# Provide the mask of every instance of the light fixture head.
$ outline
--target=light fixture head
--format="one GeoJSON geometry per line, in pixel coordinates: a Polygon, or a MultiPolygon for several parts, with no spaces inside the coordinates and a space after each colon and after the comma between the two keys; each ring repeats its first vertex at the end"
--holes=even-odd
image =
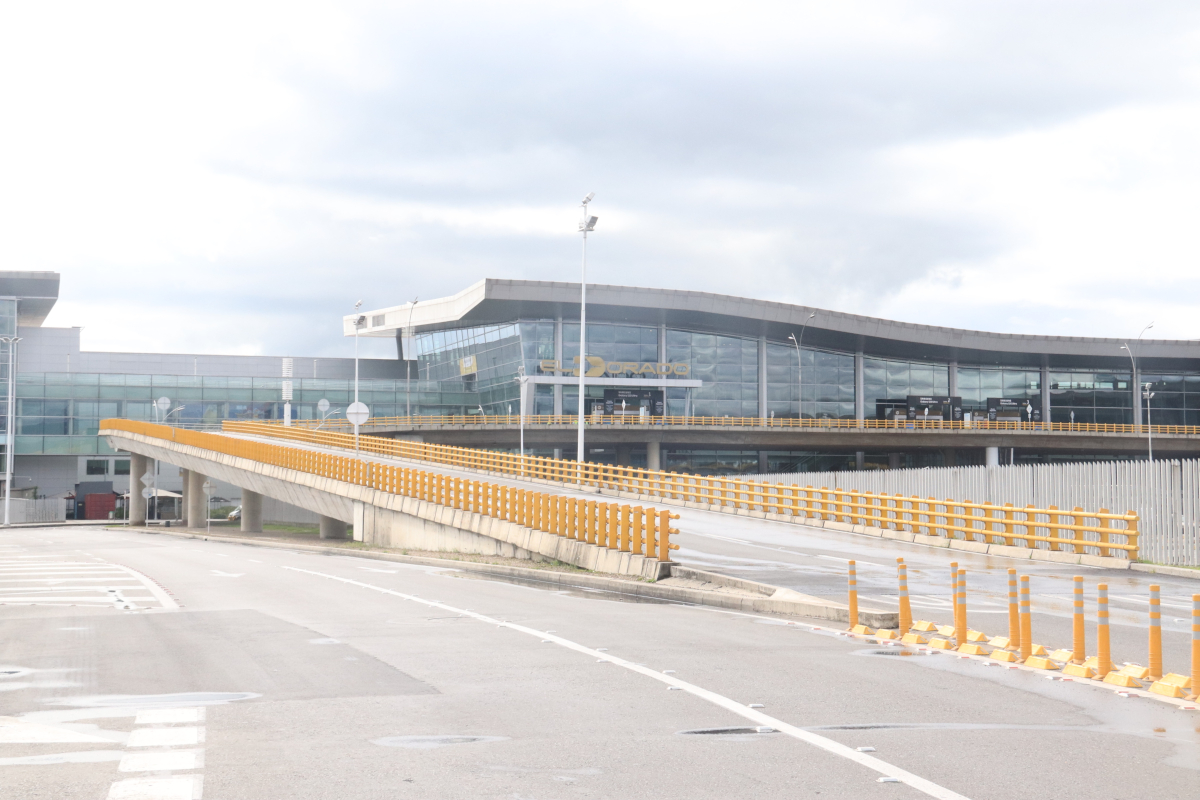
{"type": "Polygon", "coordinates": [[[583,198],[582,203],[585,206],[593,200],[595,196],[595,192],[590,192],[583,198]]]}
{"type": "Polygon", "coordinates": [[[579,232],[593,232],[595,225],[598,220],[598,216],[588,216],[586,220],[579,222],[579,232]]]}
{"type": "Polygon", "coordinates": [[[363,302],[361,299],[356,302],[354,307],[356,310],[360,308],[363,302]]]}

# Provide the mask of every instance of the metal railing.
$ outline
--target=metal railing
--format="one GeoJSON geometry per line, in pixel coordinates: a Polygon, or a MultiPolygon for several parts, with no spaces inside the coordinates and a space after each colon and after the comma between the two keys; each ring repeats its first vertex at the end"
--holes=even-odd
{"type": "Polygon", "coordinates": [[[138,434],[327,478],[510,522],[524,527],[607,548],[669,562],[669,551],[679,546],[670,542],[670,535],[679,531],[670,527],[670,521],[679,517],[667,510],[587,500],[397,466],[299,448],[239,439],[228,436],[121,419],[102,420],[100,436],[106,431],[138,434]]]}
{"type": "MultiPolygon", "coordinates": [[[[994,544],[1137,559],[1139,517],[1135,512],[1113,513],[1106,509],[1087,511],[1081,508],[1064,509],[917,497],[866,491],[763,482],[737,478],[691,475],[604,464],[580,462],[370,436],[362,436],[359,449],[382,456],[440,464],[453,469],[508,475],[527,479],[594,487],[612,492],[633,494],[676,504],[688,503],[745,510],[784,517],[816,519],[994,544]]],[[[273,438],[339,449],[353,449],[354,437],[350,434],[244,422],[225,422],[225,432],[273,438]]]]}
{"type": "MultiPolygon", "coordinates": [[[[585,417],[585,423],[595,426],[717,428],[792,429],[843,431],[879,430],[896,431],[973,431],[1047,433],[1174,435],[1200,436],[1200,425],[1151,425],[1039,422],[1007,420],[940,421],[821,418],[654,416],[592,414],[585,417]]],[[[372,428],[429,426],[516,426],[522,424],[520,415],[421,415],[371,418],[363,427],[372,428]]],[[[523,425],[528,426],[577,426],[579,417],[573,415],[525,415],[523,425]]],[[[352,427],[345,418],[323,420],[292,420],[292,426],[307,429],[347,430],[352,427]]],[[[283,425],[279,420],[262,420],[260,424],[283,425]]]]}

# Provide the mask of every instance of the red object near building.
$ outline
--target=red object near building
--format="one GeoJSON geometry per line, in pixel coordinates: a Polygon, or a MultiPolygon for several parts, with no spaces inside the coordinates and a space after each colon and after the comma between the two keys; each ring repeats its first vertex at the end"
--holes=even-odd
{"type": "Polygon", "coordinates": [[[85,496],[84,501],[85,518],[89,520],[99,520],[108,519],[110,512],[115,511],[116,503],[116,495],[109,493],[102,494],[89,494],[85,496]]]}

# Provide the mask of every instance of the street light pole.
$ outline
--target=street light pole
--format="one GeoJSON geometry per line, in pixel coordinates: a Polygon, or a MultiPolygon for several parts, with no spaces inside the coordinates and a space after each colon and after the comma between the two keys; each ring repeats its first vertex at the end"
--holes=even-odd
{"type": "MultiPolygon", "coordinates": [[[[1126,343],[1121,346],[1130,355],[1132,368],[1131,383],[1133,402],[1140,403],[1139,392],[1140,379],[1134,349],[1140,349],[1140,342],[1145,332],[1153,327],[1155,323],[1151,322],[1139,333],[1133,349],[1126,343]]],[[[1149,423],[1149,409],[1147,411],[1148,456],[1152,462],[1152,444],[1149,423]]],[[[1146,397],[1148,406],[1150,399],[1146,397]]],[[[1146,390],[1148,393],[1148,384],[1146,390]]]]}
{"type": "Polygon", "coordinates": [[[582,202],[582,218],[578,227],[582,235],[581,307],[580,314],[579,379],[577,454],[577,463],[582,464],[585,460],[584,440],[585,436],[585,375],[587,366],[586,355],[586,268],[587,264],[586,255],[587,234],[593,230],[598,218],[588,214],[588,205],[594,197],[594,191],[585,197],[582,202]]]}
{"type": "Polygon", "coordinates": [[[15,401],[15,348],[21,337],[10,336],[0,337],[0,341],[8,345],[9,353],[6,419],[5,471],[6,477],[4,505],[4,527],[10,527],[10,513],[11,487],[14,469],[15,419],[14,409],[15,401]]]}
{"type": "Polygon", "coordinates": [[[1150,413],[1150,400],[1155,396],[1154,392],[1150,390],[1152,383],[1148,382],[1144,384],[1142,396],[1146,401],[1147,424],[1148,446],[1148,461],[1153,464],[1152,437],[1152,427],[1150,413]]]}
{"type": "Polygon", "coordinates": [[[815,317],[815,311],[808,316],[803,325],[799,339],[794,334],[790,334],[788,338],[793,342],[796,348],[798,361],[798,416],[799,424],[802,425],[802,365],[801,348],[803,336],[808,323],[815,317]]]}
{"type": "MultiPolygon", "coordinates": [[[[362,300],[358,300],[355,305],[355,310],[356,314],[354,319],[355,337],[355,354],[354,361],[355,365],[354,378],[354,403],[356,407],[359,402],[359,332],[362,325],[363,317],[357,313],[362,304],[362,300]]],[[[357,457],[359,450],[359,426],[354,424],[355,452],[357,457]]]]}
{"type": "Polygon", "coordinates": [[[524,423],[526,395],[528,378],[525,374],[525,369],[524,364],[518,365],[518,376],[516,379],[519,383],[519,423],[520,451],[522,466],[522,475],[525,471],[524,423]]]}

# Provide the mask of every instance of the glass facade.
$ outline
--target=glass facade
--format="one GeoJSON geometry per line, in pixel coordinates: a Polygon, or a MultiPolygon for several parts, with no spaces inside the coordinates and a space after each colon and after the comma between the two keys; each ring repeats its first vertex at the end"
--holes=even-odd
{"type": "Polygon", "coordinates": [[[1150,389],[1155,395],[1148,400],[1142,397],[1142,421],[1157,425],[1200,425],[1200,375],[1175,373],[1147,373],[1140,374],[1140,381],[1143,386],[1147,383],[1151,384],[1150,389]]]}
{"type": "Polygon", "coordinates": [[[767,416],[795,418],[797,413],[797,390],[803,391],[803,418],[854,418],[854,358],[852,354],[829,352],[802,348],[797,356],[796,346],[768,342],[766,355],[767,379],[767,416]]]}
{"type": "Polygon", "coordinates": [[[1041,370],[985,367],[959,366],[957,372],[957,393],[962,397],[964,412],[986,414],[988,398],[1002,398],[1031,401],[1040,408],[1041,370]]]}
{"type": "Polygon", "coordinates": [[[1050,376],[1051,422],[1064,422],[1114,424],[1131,424],[1133,420],[1133,394],[1131,372],[1069,371],[1051,371],[1050,376]]]}
{"type": "Polygon", "coordinates": [[[910,395],[947,395],[949,390],[948,365],[864,357],[864,383],[865,413],[869,416],[875,416],[874,405],[876,401],[890,399],[903,399],[910,395]]]}
{"type": "Polygon", "coordinates": [[[678,415],[758,417],[758,343],[756,339],[741,338],[676,330],[666,330],[666,361],[673,363],[687,362],[691,365],[690,378],[703,381],[704,386],[691,390],[691,408],[685,412],[686,394],[676,389],[668,399],[668,414],[678,415]]]}

